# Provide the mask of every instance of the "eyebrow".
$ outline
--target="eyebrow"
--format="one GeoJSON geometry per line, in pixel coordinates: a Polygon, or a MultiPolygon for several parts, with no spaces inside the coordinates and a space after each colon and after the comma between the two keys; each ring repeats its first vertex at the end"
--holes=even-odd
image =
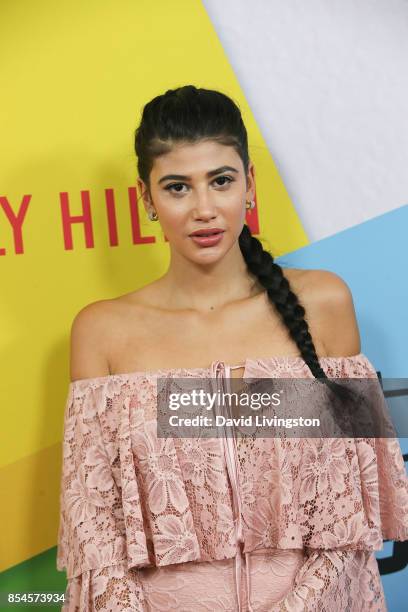
{"type": "MultiPolygon", "coordinates": [[[[205,176],[208,178],[226,171],[230,171],[238,173],[239,172],[236,168],[226,165],[216,169],[208,171],[205,176]]],[[[169,174],[164,176],[159,179],[158,184],[162,183],[163,181],[170,180],[191,180],[191,177],[186,175],[169,174]]]]}

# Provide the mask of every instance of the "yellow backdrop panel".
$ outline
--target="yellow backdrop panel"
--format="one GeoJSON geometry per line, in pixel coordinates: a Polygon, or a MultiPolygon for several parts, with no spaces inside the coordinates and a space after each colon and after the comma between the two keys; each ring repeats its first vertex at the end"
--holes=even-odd
{"type": "Polygon", "coordinates": [[[249,133],[250,154],[256,166],[258,235],[277,256],[309,243],[222,47],[200,0],[127,1],[74,0],[64,3],[23,0],[3,3],[0,24],[0,78],[3,85],[1,125],[0,194],[0,263],[2,284],[1,319],[1,366],[0,399],[2,411],[0,474],[3,496],[1,524],[8,525],[7,547],[3,548],[1,563],[2,570],[30,557],[55,544],[58,515],[58,497],[63,414],[69,378],[69,328],[75,313],[87,303],[130,291],[165,273],[170,252],[157,224],[150,223],[140,202],[132,223],[130,204],[136,182],[136,162],[133,151],[133,132],[138,123],[142,106],[155,95],[186,83],[223,90],[240,105],[249,133]],[[81,215],[88,204],[91,222],[86,243],[83,224],[72,225],[72,247],[64,240],[62,207],[65,201],[71,215],[81,215]],[[107,223],[107,199],[115,208],[117,223],[117,241],[107,223]],[[132,229],[142,237],[155,236],[154,243],[136,239],[132,229]]]}

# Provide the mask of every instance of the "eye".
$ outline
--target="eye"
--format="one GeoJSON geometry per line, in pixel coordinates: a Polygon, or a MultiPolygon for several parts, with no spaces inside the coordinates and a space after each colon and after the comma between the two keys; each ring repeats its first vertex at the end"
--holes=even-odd
{"type": "MultiPolygon", "coordinates": [[[[184,183],[170,183],[172,184],[167,185],[164,189],[170,192],[173,192],[178,194],[182,194],[182,187],[184,186],[189,187],[184,183]]],[[[213,180],[214,184],[217,181],[227,181],[222,183],[223,184],[218,183],[218,186],[222,187],[226,185],[227,184],[231,183],[235,180],[233,178],[226,175],[222,175],[217,177],[213,180]]]]}
{"type": "MultiPolygon", "coordinates": [[[[225,180],[226,178],[227,184],[233,182],[234,179],[226,175],[221,175],[223,176],[220,176],[213,180],[216,180],[214,181],[225,180]]],[[[220,186],[224,186],[226,183],[221,184],[223,185],[218,185],[220,186]]]]}
{"type": "Polygon", "coordinates": [[[185,185],[184,183],[173,183],[166,186],[165,189],[166,190],[171,192],[171,191],[175,190],[176,193],[181,193],[181,191],[174,188],[179,187],[185,185]]]}

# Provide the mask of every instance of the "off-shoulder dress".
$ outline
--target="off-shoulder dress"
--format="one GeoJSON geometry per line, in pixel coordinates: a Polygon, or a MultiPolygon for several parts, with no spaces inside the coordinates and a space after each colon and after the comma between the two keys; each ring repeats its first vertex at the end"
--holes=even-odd
{"type": "MultiPolygon", "coordinates": [[[[231,437],[206,438],[161,438],[157,436],[157,377],[208,377],[220,381],[230,377],[232,368],[244,367],[243,377],[313,377],[302,357],[277,356],[257,359],[249,358],[236,367],[216,360],[207,368],[181,368],[116,374],[72,381],[69,386],[65,409],[57,559],[57,570],[67,570],[66,600],[63,611],[180,612],[260,612],[295,611],[359,612],[387,610],[375,552],[383,547],[383,539],[408,540],[408,480],[398,438],[256,438],[250,448],[231,437]]],[[[320,362],[328,377],[377,377],[375,367],[362,352],[350,357],[320,357],[320,362]]]]}

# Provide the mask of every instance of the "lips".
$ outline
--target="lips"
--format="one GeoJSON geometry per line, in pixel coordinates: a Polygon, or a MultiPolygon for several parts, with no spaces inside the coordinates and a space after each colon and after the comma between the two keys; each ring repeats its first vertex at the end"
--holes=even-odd
{"type": "Polygon", "coordinates": [[[211,229],[201,229],[191,233],[190,236],[201,236],[206,237],[221,233],[225,230],[218,228],[213,228],[211,229]]]}
{"type": "Polygon", "coordinates": [[[218,228],[211,228],[203,230],[205,229],[198,230],[190,235],[191,240],[199,247],[202,248],[216,247],[223,239],[225,231],[218,228]]]}

